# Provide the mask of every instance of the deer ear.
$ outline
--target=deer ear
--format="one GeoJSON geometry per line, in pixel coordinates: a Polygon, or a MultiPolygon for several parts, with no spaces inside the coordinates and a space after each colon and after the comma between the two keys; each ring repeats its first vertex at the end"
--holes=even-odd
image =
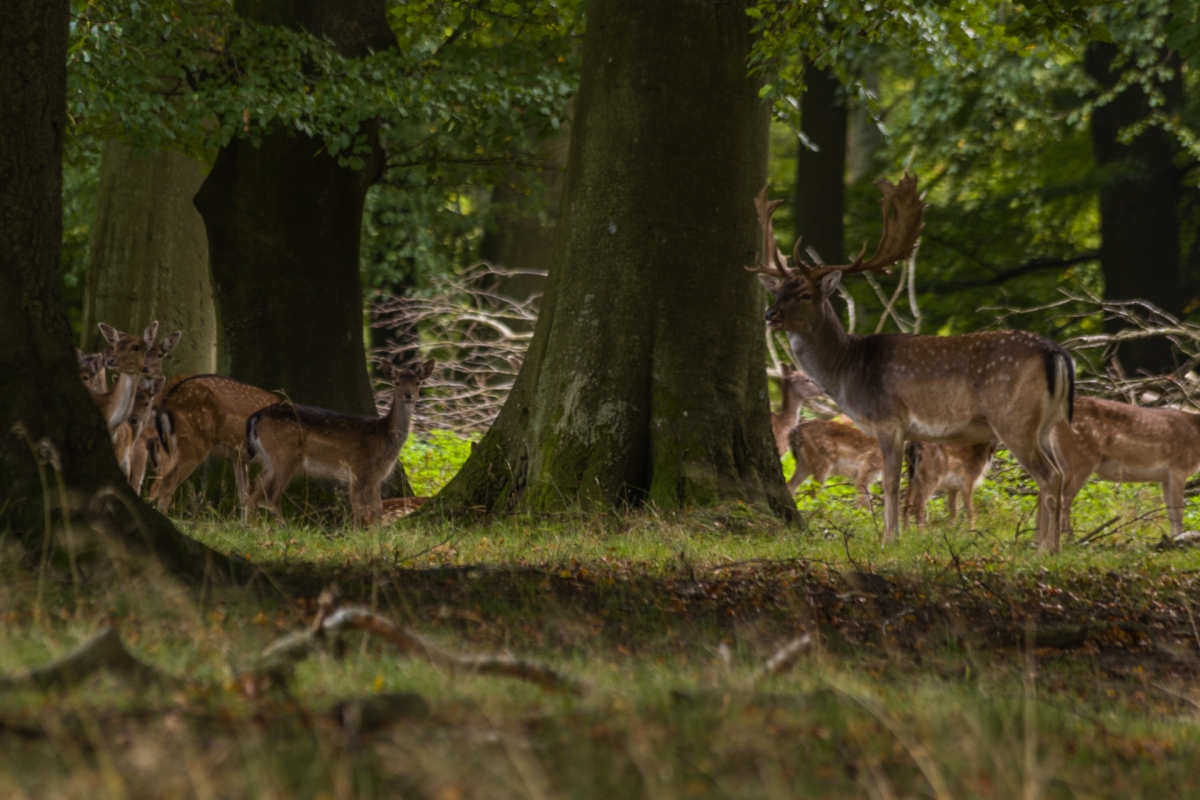
{"type": "Polygon", "coordinates": [[[182,332],[178,331],[167,337],[161,344],[162,356],[165,356],[173,350],[178,344],[182,336],[182,332]]]}
{"type": "Polygon", "coordinates": [[[421,366],[418,370],[418,375],[422,381],[428,379],[436,366],[436,360],[430,359],[421,365],[421,366]]]}
{"type": "Polygon", "coordinates": [[[114,346],[120,339],[120,333],[113,327],[105,323],[98,323],[98,329],[105,340],[114,346]]]}
{"type": "Polygon", "coordinates": [[[778,294],[779,289],[782,283],[779,278],[770,275],[759,273],[758,278],[763,287],[774,296],[778,294]]]}
{"type": "Polygon", "coordinates": [[[75,346],[75,351],[77,358],[77,360],[82,367],[85,355],[81,349],[75,346]]]}
{"type": "Polygon", "coordinates": [[[785,363],[781,365],[781,370],[782,374],[785,378],[790,377],[796,372],[793,366],[785,363]]]}
{"type": "Polygon", "coordinates": [[[836,291],[841,282],[842,274],[841,270],[835,270],[822,277],[820,281],[820,292],[822,299],[828,298],[836,291]]]}
{"type": "Polygon", "coordinates": [[[159,325],[157,320],[151,323],[145,330],[143,335],[143,339],[147,346],[153,345],[155,338],[156,338],[159,325]]]}
{"type": "Polygon", "coordinates": [[[157,395],[162,392],[165,382],[165,377],[160,375],[153,380],[151,384],[150,391],[151,395],[157,395]]]}
{"type": "Polygon", "coordinates": [[[396,379],[396,375],[397,371],[391,363],[385,359],[381,359],[378,364],[380,373],[382,374],[384,378],[394,383],[396,379]]]}

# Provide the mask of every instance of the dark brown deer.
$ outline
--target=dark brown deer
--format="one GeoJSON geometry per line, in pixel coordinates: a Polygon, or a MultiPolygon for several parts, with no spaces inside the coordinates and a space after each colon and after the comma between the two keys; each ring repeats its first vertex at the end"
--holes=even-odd
{"type": "Polygon", "coordinates": [[[165,513],[177,488],[208,457],[226,458],[233,462],[236,488],[243,519],[247,516],[249,488],[249,456],[246,452],[246,422],[253,413],[279,401],[275,395],[251,385],[220,375],[198,375],[179,380],[168,386],[153,417],[157,436],[156,470],[159,477],[151,487],[149,497],[165,513]]]}
{"type": "Polygon", "coordinates": [[[1200,415],[1175,409],[1139,407],[1102,399],[1081,397],[1076,399],[1074,418],[1071,425],[1060,422],[1056,432],[1066,468],[1066,480],[1064,488],[1064,521],[1069,523],[1070,506],[1085,482],[1092,474],[1104,481],[1161,483],[1172,535],[1176,536],[1183,532],[1184,488],[1188,477],[1200,470],[1200,415]]]}
{"type": "Polygon", "coordinates": [[[908,492],[905,505],[904,522],[906,528],[911,513],[915,518],[918,528],[924,528],[928,501],[938,492],[945,493],[949,522],[953,524],[957,517],[957,498],[961,493],[969,527],[973,529],[975,525],[973,494],[981,483],[995,451],[993,443],[973,445],[943,445],[927,442],[911,441],[906,444],[905,451],[908,462],[908,492]]]}
{"type": "Polygon", "coordinates": [[[789,364],[782,364],[781,369],[781,383],[782,401],[779,411],[771,414],[771,421],[773,434],[781,457],[788,452],[791,433],[799,423],[800,415],[804,402],[813,398],[823,396],[824,392],[806,375],[789,364]]]}
{"type": "Polygon", "coordinates": [[[393,385],[392,405],[387,416],[374,418],[338,413],[314,407],[280,402],[252,414],[246,424],[246,438],[249,451],[254,461],[262,466],[249,502],[250,509],[256,508],[261,496],[279,524],[284,523],[281,502],[283,492],[297,470],[316,477],[349,484],[352,513],[356,526],[378,523],[382,517],[381,484],[392,472],[410,429],[412,416],[421,383],[432,374],[436,361],[430,360],[414,369],[399,369],[384,361],[380,362],[381,371],[393,385]]]}
{"type": "Polygon", "coordinates": [[[904,441],[911,439],[951,444],[1003,443],[1039,485],[1038,542],[1042,550],[1058,551],[1063,472],[1054,442],[1054,427],[1070,414],[1074,383],[1074,363],[1063,347],[1034,334],[1015,331],[996,331],[944,337],[897,334],[851,335],[845,331],[829,300],[845,274],[886,271],[889,266],[912,255],[922,227],[924,204],[917,194],[916,177],[905,176],[897,185],[881,179],[877,184],[883,194],[883,234],[873,257],[865,259],[866,247],[850,264],[831,266],[805,263],[797,240],[792,267],[776,246],[770,217],[780,201],[767,202],[765,188],[755,202],[764,234],[763,262],[753,269],[776,299],[764,315],[770,327],[786,331],[798,364],[862,430],[878,439],[884,461],[885,544],[896,536],[900,513],[899,492],[904,441]]]}
{"type": "Polygon", "coordinates": [[[879,479],[883,469],[883,459],[878,441],[850,425],[824,420],[800,423],[791,433],[790,444],[796,463],[796,470],[787,485],[792,494],[810,476],[821,485],[830,474],[850,478],[858,492],[860,506],[870,509],[870,484],[879,479]]]}

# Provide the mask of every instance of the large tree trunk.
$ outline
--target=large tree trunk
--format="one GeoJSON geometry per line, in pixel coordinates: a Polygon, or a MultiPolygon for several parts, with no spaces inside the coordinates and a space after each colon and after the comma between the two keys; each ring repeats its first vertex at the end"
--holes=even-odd
{"type": "Polygon", "coordinates": [[[496,423],[440,498],[442,508],[551,509],[572,506],[608,508],[646,502],[668,509],[730,497],[792,510],[770,434],[762,330],[763,294],[743,267],[754,264],[759,237],[751,199],[765,182],[768,108],[757,99],[757,82],[745,76],[751,29],[740,5],[696,1],[590,0],[582,74],[570,149],[567,189],[552,268],[534,338],[520,376],[496,423]]]}
{"type": "MultiPolygon", "coordinates": [[[[367,377],[359,251],[365,194],[382,169],[383,156],[373,124],[367,124],[371,149],[360,171],[340,166],[322,141],[279,128],[266,137],[259,148],[238,138],[222,148],[194,203],[205,221],[223,343],[220,371],[268,390],[283,390],[290,399],[348,413],[375,414],[374,397],[367,377]]],[[[242,0],[235,5],[239,14],[256,22],[296,28],[330,40],[343,55],[354,57],[397,45],[387,25],[383,0],[313,0],[283,4],[268,0],[242,0]]]]}
{"type": "Polygon", "coordinates": [[[139,331],[156,318],[163,334],[182,329],[184,336],[163,367],[167,376],[216,372],[217,324],[204,223],[192,202],[203,181],[202,165],[175,151],[138,153],[116,140],[107,141],[102,156],[96,220],[90,253],[83,321],[83,349],[90,352],[102,346],[95,323],[104,321],[124,331],[139,331]]]}
{"type": "Polygon", "coordinates": [[[802,237],[806,247],[811,247],[828,264],[844,264],[844,222],[847,114],[839,81],[833,71],[820,69],[808,65],[804,72],[805,88],[801,104],[801,129],[815,150],[799,142],[795,196],[795,231],[802,237]]]}
{"type": "Polygon", "coordinates": [[[118,467],[105,424],[80,381],[72,348],[72,336],[63,307],[59,273],[62,219],[62,153],[66,111],[66,55],[69,7],[65,0],[14,0],[6,4],[4,24],[0,26],[0,209],[0,530],[25,538],[40,537],[43,529],[43,501],[52,506],[59,498],[53,487],[45,498],[40,473],[24,437],[13,434],[12,427],[18,422],[34,441],[46,439],[56,448],[67,488],[85,498],[108,486],[125,502],[112,503],[108,529],[132,549],[152,552],[174,573],[198,580],[215,569],[228,575],[228,560],[178,533],[168,521],[133,496],[118,467]],[[125,510],[128,506],[141,518],[135,523],[125,510]]]}
{"type": "MultiPolygon", "coordinates": [[[[1173,314],[1180,314],[1185,297],[1182,277],[1179,233],[1184,171],[1176,164],[1177,146],[1173,137],[1158,127],[1149,127],[1127,145],[1117,141],[1120,131],[1146,117],[1151,110],[1146,93],[1135,83],[1106,105],[1094,109],[1091,126],[1094,154],[1104,180],[1100,190],[1101,264],[1105,282],[1105,299],[1113,300],[1145,299],[1173,314]]],[[[1163,339],[1123,343],[1117,355],[1129,373],[1142,369],[1157,373],[1174,365],[1170,343],[1163,339]]],[[[1114,87],[1121,78],[1120,70],[1112,70],[1118,46],[1094,41],[1088,47],[1084,63],[1089,74],[1106,90],[1114,87]]],[[[1168,114],[1182,102],[1182,81],[1177,69],[1174,79],[1161,85],[1168,114]]],[[[1178,58],[1171,53],[1170,59],[1178,68],[1178,58]]]]}

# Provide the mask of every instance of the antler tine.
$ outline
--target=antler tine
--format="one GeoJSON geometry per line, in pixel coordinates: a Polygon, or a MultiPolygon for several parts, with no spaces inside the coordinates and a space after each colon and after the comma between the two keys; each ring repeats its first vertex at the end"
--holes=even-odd
{"type": "Polygon", "coordinates": [[[755,198],[755,206],[763,233],[762,257],[756,258],[757,267],[745,267],[746,270],[754,273],[763,274],[782,279],[793,277],[795,273],[787,266],[786,258],[778,248],[774,237],[772,217],[773,213],[784,201],[767,199],[768,186],[766,184],[755,198]],[[768,264],[763,263],[763,258],[768,259],[768,264]]]}
{"type": "Polygon", "coordinates": [[[883,213],[883,232],[875,252],[870,259],[863,261],[868,246],[865,242],[858,256],[849,264],[817,269],[821,275],[838,269],[846,274],[869,271],[886,273],[891,265],[910,257],[914,250],[923,227],[923,215],[926,205],[917,192],[917,176],[906,173],[901,180],[894,184],[884,178],[874,182],[883,195],[880,201],[883,213]]]}
{"type": "MultiPolygon", "coordinates": [[[[816,265],[808,263],[801,254],[802,242],[802,237],[798,236],[794,245],[792,257],[793,265],[807,275],[811,275],[816,267],[816,265]]],[[[820,264],[819,259],[816,264],[820,264]]],[[[809,251],[811,254],[811,247],[809,251]]]]}

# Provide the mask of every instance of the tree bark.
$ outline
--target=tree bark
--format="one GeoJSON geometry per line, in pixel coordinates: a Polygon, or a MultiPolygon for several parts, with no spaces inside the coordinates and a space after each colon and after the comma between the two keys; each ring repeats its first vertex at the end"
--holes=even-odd
{"type": "Polygon", "coordinates": [[[621,507],[646,502],[666,509],[732,498],[769,505],[784,514],[792,510],[770,434],[762,318],[765,297],[743,266],[753,265],[760,236],[751,201],[766,179],[768,108],[757,99],[758,82],[745,76],[751,29],[740,5],[690,1],[590,0],[582,74],[570,149],[567,187],[552,268],[535,333],[523,369],[496,423],[439,498],[440,508],[540,509],[621,507]]]}
{"type": "MultiPolygon", "coordinates": [[[[1180,315],[1185,298],[1180,253],[1180,204],[1186,190],[1182,183],[1184,172],[1176,162],[1178,147],[1173,138],[1159,127],[1149,127],[1127,145],[1117,141],[1121,130],[1148,116],[1151,110],[1146,93],[1134,83],[1106,105],[1096,108],[1090,121],[1095,160],[1104,177],[1100,190],[1101,265],[1105,283],[1105,299],[1113,300],[1145,299],[1171,313],[1180,315]]],[[[1123,343],[1117,355],[1129,373],[1143,369],[1154,373],[1169,369],[1175,364],[1170,343],[1164,339],[1123,343]]],[[[1122,74],[1113,68],[1117,45],[1093,41],[1086,50],[1085,65],[1087,72],[1106,90],[1115,87],[1122,74]]],[[[1159,86],[1166,100],[1164,111],[1169,114],[1182,103],[1182,81],[1177,68],[1174,78],[1159,86]]],[[[1178,68],[1178,58],[1172,53],[1167,57],[1178,68]]],[[[1112,329],[1121,327],[1115,320],[1107,324],[1112,329]]]]}
{"type": "MultiPolygon", "coordinates": [[[[366,123],[371,151],[360,171],[340,166],[322,141],[277,128],[257,148],[240,138],[223,147],[194,201],[205,222],[224,349],[220,357],[220,372],[269,390],[282,390],[293,400],[347,413],[375,414],[374,397],[367,377],[359,251],[364,197],[384,165],[374,123],[366,123]]],[[[309,0],[287,4],[269,0],[240,0],[235,6],[239,14],[257,22],[301,29],[330,40],[344,56],[354,57],[398,45],[388,27],[383,0],[309,0]]]]}
{"type": "Polygon", "coordinates": [[[111,504],[104,526],[130,548],[154,554],[172,572],[196,580],[230,571],[228,560],[177,532],[170,522],[134,497],[118,467],[104,422],[79,379],[70,330],[63,306],[59,270],[62,224],[62,153],[66,114],[66,57],[69,5],[65,0],[15,0],[5,5],[5,21],[0,30],[0,196],[0,529],[32,541],[44,530],[43,509],[58,503],[58,492],[51,487],[44,496],[42,478],[26,440],[11,430],[17,422],[34,441],[48,440],[57,452],[68,490],[85,498],[108,486],[124,501],[111,504]],[[132,508],[140,519],[134,520],[125,509],[132,508]]]}
{"type": "Polygon", "coordinates": [[[106,141],[101,163],[96,222],[91,247],[84,307],[82,348],[88,352],[101,348],[96,322],[106,322],[124,331],[139,331],[156,318],[163,335],[182,329],[184,336],[163,366],[166,376],[216,372],[217,324],[204,223],[192,202],[204,179],[202,165],[174,151],[138,153],[116,140],[106,141]]]}
{"type": "Polygon", "coordinates": [[[797,162],[797,175],[794,205],[796,234],[828,264],[844,263],[844,223],[847,113],[839,80],[833,72],[808,65],[804,70],[805,88],[801,104],[801,129],[815,150],[800,141],[797,162]]]}

